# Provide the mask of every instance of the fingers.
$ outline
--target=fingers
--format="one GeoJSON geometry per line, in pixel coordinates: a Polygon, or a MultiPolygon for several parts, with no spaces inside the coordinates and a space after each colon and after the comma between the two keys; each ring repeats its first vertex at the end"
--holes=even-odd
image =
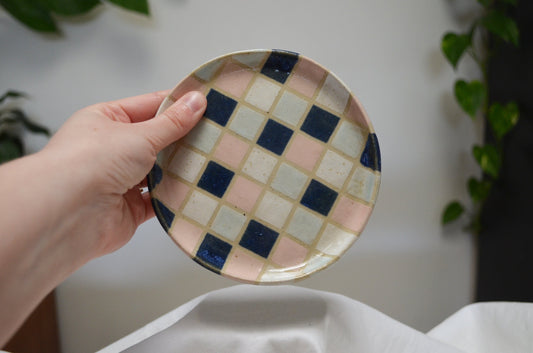
{"type": "Polygon", "coordinates": [[[184,136],[198,121],[202,116],[205,110],[207,103],[205,96],[198,92],[189,92],[172,105],[162,113],[151,119],[137,125],[143,130],[145,135],[158,152],[168,145],[184,136]]]}
{"type": "Polygon", "coordinates": [[[163,101],[169,94],[171,90],[165,90],[132,97],[125,98],[118,100],[104,103],[107,107],[111,107],[114,112],[120,113],[120,115],[124,115],[124,119],[118,119],[122,121],[129,121],[133,123],[147,120],[152,118],[156,114],[157,110],[163,101]]]}

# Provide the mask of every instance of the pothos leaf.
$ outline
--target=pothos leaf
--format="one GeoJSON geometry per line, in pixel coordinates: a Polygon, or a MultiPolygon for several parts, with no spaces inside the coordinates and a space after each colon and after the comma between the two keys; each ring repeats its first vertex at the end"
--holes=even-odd
{"type": "Polygon", "coordinates": [[[492,184],[489,180],[479,180],[475,178],[470,178],[467,185],[470,196],[474,202],[479,202],[484,200],[488,197],[492,184]]]}
{"type": "Polygon", "coordinates": [[[441,49],[451,65],[455,69],[457,66],[458,62],[466,50],[471,44],[471,39],[470,35],[466,34],[457,34],[449,32],[444,35],[441,42],[441,49]]]}
{"type": "Polygon", "coordinates": [[[53,12],[58,14],[67,16],[80,15],[88,12],[101,3],[99,0],[78,0],[74,1],[70,0],[40,0],[47,8],[53,12]]]}
{"type": "Polygon", "coordinates": [[[519,30],[517,25],[515,21],[500,11],[496,10],[489,12],[486,16],[482,18],[481,23],[486,29],[495,35],[499,37],[505,41],[511,43],[516,46],[520,45],[519,44],[519,30]]]}
{"type": "Polygon", "coordinates": [[[27,26],[37,31],[44,32],[57,32],[58,30],[54,20],[51,16],[50,12],[40,1],[30,0],[0,0],[0,5],[15,18],[27,26]]]}
{"type": "Polygon", "coordinates": [[[475,159],[481,167],[482,171],[494,178],[498,178],[501,164],[501,157],[499,152],[496,147],[490,144],[487,144],[483,146],[477,146],[477,145],[473,147],[473,154],[475,159]]]}
{"type": "Polygon", "coordinates": [[[457,80],[455,84],[454,89],[455,96],[459,104],[462,108],[470,117],[474,118],[477,112],[480,108],[485,100],[486,94],[486,89],[483,83],[479,81],[475,80],[470,82],[469,83],[463,80],[457,80]]]}
{"type": "Polygon", "coordinates": [[[489,109],[488,114],[488,119],[490,123],[495,136],[499,139],[503,138],[517,123],[519,119],[519,110],[517,105],[515,102],[511,102],[504,106],[499,103],[493,103],[489,109]]]}
{"type": "Polygon", "coordinates": [[[464,208],[461,203],[457,201],[453,201],[448,204],[445,208],[443,212],[441,221],[443,225],[447,224],[458,219],[464,212],[464,208]]]}

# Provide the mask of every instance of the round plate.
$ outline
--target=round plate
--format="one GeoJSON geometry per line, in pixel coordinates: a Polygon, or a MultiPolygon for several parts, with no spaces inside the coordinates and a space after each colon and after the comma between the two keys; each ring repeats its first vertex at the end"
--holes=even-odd
{"type": "Polygon", "coordinates": [[[179,83],[159,108],[160,113],[188,91],[199,90],[207,96],[208,105],[203,118],[186,137],[163,150],[148,177],[149,188],[155,212],[164,229],[183,251],[204,267],[224,276],[245,282],[258,284],[279,283],[301,279],[335,262],[356,240],[365,226],[373,208],[380,182],[380,158],[378,142],[370,122],[360,103],[336,76],[315,62],[296,53],[277,50],[254,50],[228,54],[204,64],[179,83]]]}

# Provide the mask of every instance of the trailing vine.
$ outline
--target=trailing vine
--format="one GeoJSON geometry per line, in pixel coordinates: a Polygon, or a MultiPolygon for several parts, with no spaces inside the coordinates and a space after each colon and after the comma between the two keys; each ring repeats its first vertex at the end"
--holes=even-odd
{"type": "MultiPolygon", "coordinates": [[[[483,8],[480,15],[472,23],[468,31],[464,33],[446,32],[442,38],[441,43],[442,52],[451,66],[456,69],[461,59],[468,54],[481,70],[481,80],[467,81],[463,79],[457,79],[454,86],[454,95],[460,107],[472,120],[479,116],[484,118],[486,133],[494,141],[472,146],[472,155],[481,170],[481,177],[470,177],[466,184],[471,203],[468,230],[476,234],[481,230],[480,216],[483,205],[488,197],[493,186],[501,174],[504,138],[519,121],[519,108],[515,101],[505,103],[492,101],[489,105],[488,91],[489,85],[487,70],[488,63],[495,51],[500,49],[502,41],[518,47],[520,38],[519,30],[515,21],[506,14],[509,9],[517,5],[517,0],[476,0],[483,8]]],[[[442,214],[442,223],[447,224],[456,220],[466,213],[467,208],[460,202],[455,200],[448,203],[442,214]]]]}

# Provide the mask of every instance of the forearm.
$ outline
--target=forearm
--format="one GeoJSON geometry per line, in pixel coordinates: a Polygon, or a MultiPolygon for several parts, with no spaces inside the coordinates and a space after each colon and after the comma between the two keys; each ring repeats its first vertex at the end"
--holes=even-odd
{"type": "Polygon", "coordinates": [[[68,241],[69,220],[67,211],[76,209],[75,199],[64,194],[73,184],[65,173],[64,166],[58,165],[63,162],[43,153],[35,155],[20,159],[0,167],[0,223],[2,227],[0,231],[0,304],[0,345],[5,342],[42,299],[50,291],[88,259],[80,258],[75,244],[68,241]]]}

